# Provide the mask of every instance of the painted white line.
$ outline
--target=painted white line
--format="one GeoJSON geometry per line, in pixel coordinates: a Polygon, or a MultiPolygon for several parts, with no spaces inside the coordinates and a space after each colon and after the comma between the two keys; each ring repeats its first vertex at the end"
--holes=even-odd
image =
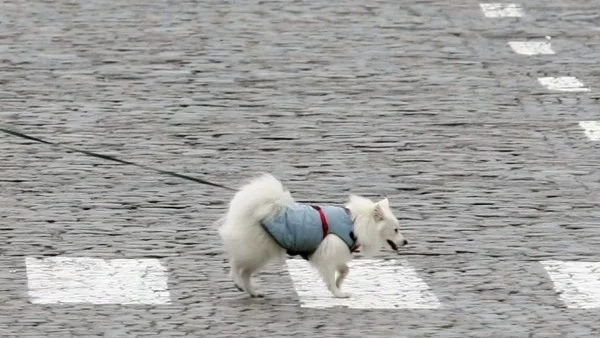
{"type": "Polygon", "coordinates": [[[579,81],[576,77],[542,77],[538,79],[539,83],[544,86],[550,90],[556,91],[571,92],[588,92],[591,90],[586,87],[585,88],[583,83],[579,81]]]}
{"type": "Polygon", "coordinates": [[[523,17],[523,10],[519,4],[509,3],[480,3],[480,6],[483,12],[486,17],[494,18],[501,17],[523,17]]]}
{"type": "Polygon", "coordinates": [[[541,263],[554,283],[554,287],[560,298],[568,308],[588,309],[593,308],[600,308],[600,262],[574,262],[552,261],[542,261],[541,263]]]}
{"type": "Polygon", "coordinates": [[[537,55],[544,54],[548,55],[550,54],[554,54],[556,53],[552,50],[550,42],[542,41],[511,41],[507,43],[510,45],[510,46],[516,53],[524,55],[537,55]]]}
{"type": "Polygon", "coordinates": [[[51,257],[41,258],[25,257],[30,302],[43,304],[62,303],[124,304],[165,304],[171,302],[167,284],[167,275],[166,270],[157,259],[117,259],[109,260],[80,257],[51,257]]]}
{"type": "Polygon", "coordinates": [[[437,298],[430,290],[426,283],[420,278],[412,267],[405,261],[363,260],[355,260],[349,264],[350,272],[341,288],[342,292],[350,292],[352,296],[346,299],[334,298],[316,272],[307,261],[298,259],[291,259],[286,261],[288,269],[301,302],[301,307],[312,308],[346,307],[360,309],[398,309],[402,308],[423,309],[435,309],[441,306],[437,298]]]}
{"type": "Polygon", "coordinates": [[[583,128],[586,135],[590,140],[595,141],[600,141],[600,123],[597,121],[580,121],[579,124],[580,127],[583,128]]]}

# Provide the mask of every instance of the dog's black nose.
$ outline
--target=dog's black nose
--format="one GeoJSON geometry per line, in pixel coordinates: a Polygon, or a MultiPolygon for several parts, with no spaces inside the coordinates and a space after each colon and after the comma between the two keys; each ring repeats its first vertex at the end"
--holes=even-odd
{"type": "Polygon", "coordinates": [[[404,246],[408,244],[408,242],[405,238],[402,242],[402,246],[404,246]]]}

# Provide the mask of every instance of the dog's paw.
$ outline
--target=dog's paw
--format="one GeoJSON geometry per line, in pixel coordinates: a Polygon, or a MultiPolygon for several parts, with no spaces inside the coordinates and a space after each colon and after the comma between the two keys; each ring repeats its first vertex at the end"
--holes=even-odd
{"type": "Polygon", "coordinates": [[[342,292],[341,291],[336,293],[333,295],[337,298],[350,298],[352,295],[350,293],[342,292]]]}
{"type": "Polygon", "coordinates": [[[253,298],[264,298],[265,295],[261,292],[256,292],[256,291],[252,293],[249,295],[253,298]]]}

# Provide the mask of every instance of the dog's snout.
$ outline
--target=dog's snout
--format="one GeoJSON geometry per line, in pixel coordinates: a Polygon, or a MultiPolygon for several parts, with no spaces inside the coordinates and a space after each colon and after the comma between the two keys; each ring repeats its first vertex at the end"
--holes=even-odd
{"type": "Polygon", "coordinates": [[[405,239],[403,239],[402,244],[402,246],[404,246],[408,244],[408,241],[405,239]]]}

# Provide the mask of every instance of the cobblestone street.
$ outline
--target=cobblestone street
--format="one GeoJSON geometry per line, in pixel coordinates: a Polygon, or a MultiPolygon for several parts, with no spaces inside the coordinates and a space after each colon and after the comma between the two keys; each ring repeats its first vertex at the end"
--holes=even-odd
{"type": "Polygon", "coordinates": [[[347,337],[600,337],[600,123],[600,6],[597,0],[533,0],[512,5],[485,5],[469,0],[356,1],[144,1],[140,0],[34,1],[0,0],[0,124],[42,139],[236,187],[260,172],[269,172],[281,179],[297,200],[334,204],[344,204],[350,192],[374,198],[388,197],[409,244],[400,256],[385,250],[372,262],[358,255],[346,283],[363,299],[331,300],[297,256],[281,265],[271,265],[257,278],[267,297],[254,300],[237,291],[227,275],[229,267],[214,224],[233,195],[230,191],[0,133],[0,337],[347,337]]]}

